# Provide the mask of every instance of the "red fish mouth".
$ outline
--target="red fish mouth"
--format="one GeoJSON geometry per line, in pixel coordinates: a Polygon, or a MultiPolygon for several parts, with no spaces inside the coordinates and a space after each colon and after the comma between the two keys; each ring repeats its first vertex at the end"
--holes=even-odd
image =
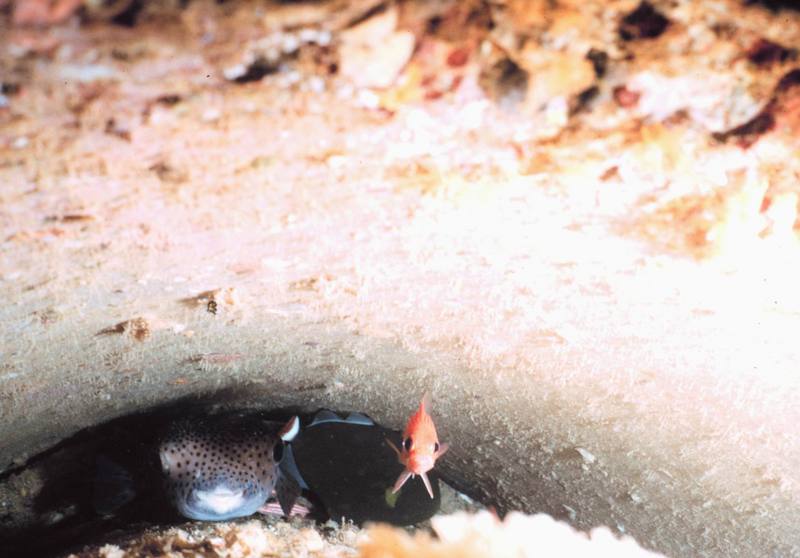
{"type": "Polygon", "coordinates": [[[435,461],[432,456],[411,456],[408,463],[408,470],[417,475],[421,475],[428,472],[434,467],[435,461]]]}

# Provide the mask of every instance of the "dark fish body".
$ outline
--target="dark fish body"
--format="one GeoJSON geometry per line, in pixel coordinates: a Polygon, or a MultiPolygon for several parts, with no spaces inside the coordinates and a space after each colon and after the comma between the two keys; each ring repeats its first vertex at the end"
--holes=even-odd
{"type": "Polygon", "coordinates": [[[98,454],[95,460],[95,475],[93,485],[93,509],[102,516],[109,516],[133,499],[136,494],[134,480],[130,472],[103,454],[98,454]]]}
{"type": "Polygon", "coordinates": [[[440,508],[439,476],[435,470],[431,471],[429,479],[433,494],[432,499],[422,483],[413,483],[396,495],[392,494],[393,484],[403,468],[387,444],[387,439],[400,446],[402,433],[377,425],[367,416],[357,413],[342,417],[328,410],[322,410],[316,414],[312,422],[305,427],[293,441],[282,466],[318,499],[328,516],[338,521],[343,517],[358,524],[371,521],[379,521],[403,526],[416,524],[431,518],[440,508]]]}
{"type": "Polygon", "coordinates": [[[283,453],[284,425],[263,419],[251,414],[231,413],[179,420],[168,428],[159,445],[159,454],[169,498],[182,516],[192,519],[210,521],[226,520],[251,515],[264,505],[278,484],[282,507],[287,514],[300,491],[294,479],[282,474],[279,466],[283,453]]]}

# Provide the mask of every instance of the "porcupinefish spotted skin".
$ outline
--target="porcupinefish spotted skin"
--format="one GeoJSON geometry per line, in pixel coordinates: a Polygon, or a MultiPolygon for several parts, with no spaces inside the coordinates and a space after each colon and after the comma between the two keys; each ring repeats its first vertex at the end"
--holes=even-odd
{"type": "Polygon", "coordinates": [[[230,414],[183,420],[173,424],[162,439],[159,450],[162,467],[170,498],[181,515],[194,520],[218,521],[247,516],[256,512],[272,494],[280,475],[279,464],[283,451],[283,442],[280,436],[281,424],[239,414],[230,414]]]}

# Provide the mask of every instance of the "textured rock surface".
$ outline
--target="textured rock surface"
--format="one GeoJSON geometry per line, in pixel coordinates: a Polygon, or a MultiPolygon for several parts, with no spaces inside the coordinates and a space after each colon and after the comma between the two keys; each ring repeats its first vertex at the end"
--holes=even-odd
{"type": "MultiPolygon", "coordinates": [[[[440,469],[460,489],[502,509],[550,513],[583,530],[602,524],[632,535],[644,546],[672,555],[797,555],[800,451],[796,439],[798,384],[797,110],[793,45],[800,44],[798,12],[722,0],[650,3],[667,24],[635,2],[494,2],[489,14],[478,3],[403,3],[397,28],[415,33],[416,53],[388,88],[363,88],[339,75],[338,33],[369,14],[374,2],[352,3],[349,13],[335,3],[288,3],[265,10],[251,4],[193,2],[181,15],[148,7],[133,28],[73,24],[44,31],[9,29],[0,58],[0,229],[0,329],[0,468],[10,468],[85,426],[183,397],[209,393],[222,404],[363,410],[383,424],[399,427],[424,389],[437,403],[440,433],[452,446],[440,469]],[[773,122],[731,134],[765,110],[773,122]]],[[[11,521],[19,499],[33,498],[40,485],[22,470],[2,482],[0,520],[11,521]]]]}

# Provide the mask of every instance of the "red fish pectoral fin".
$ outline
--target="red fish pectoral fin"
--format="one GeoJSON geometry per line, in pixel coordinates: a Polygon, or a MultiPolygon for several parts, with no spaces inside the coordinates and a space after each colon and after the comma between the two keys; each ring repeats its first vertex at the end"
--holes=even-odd
{"type": "Polygon", "coordinates": [[[402,453],[392,441],[387,438],[385,438],[385,440],[390,447],[394,450],[397,455],[399,461],[404,464],[403,460],[402,459],[402,453]]]}
{"type": "Polygon", "coordinates": [[[435,498],[433,492],[427,473],[422,472],[420,475],[423,481],[429,495],[430,495],[431,499],[435,498]]]}
{"type": "Polygon", "coordinates": [[[439,451],[436,453],[435,458],[437,459],[444,455],[449,448],[449,444],[445,443],[441,443],[439,446],[439,451]]]}
{"type": "Polygon", "coordinates": [[[392,494],[397,493],[409,478],[413,475],[411,471],[405,470],[400,474],[393,488],[392,494]]]}

